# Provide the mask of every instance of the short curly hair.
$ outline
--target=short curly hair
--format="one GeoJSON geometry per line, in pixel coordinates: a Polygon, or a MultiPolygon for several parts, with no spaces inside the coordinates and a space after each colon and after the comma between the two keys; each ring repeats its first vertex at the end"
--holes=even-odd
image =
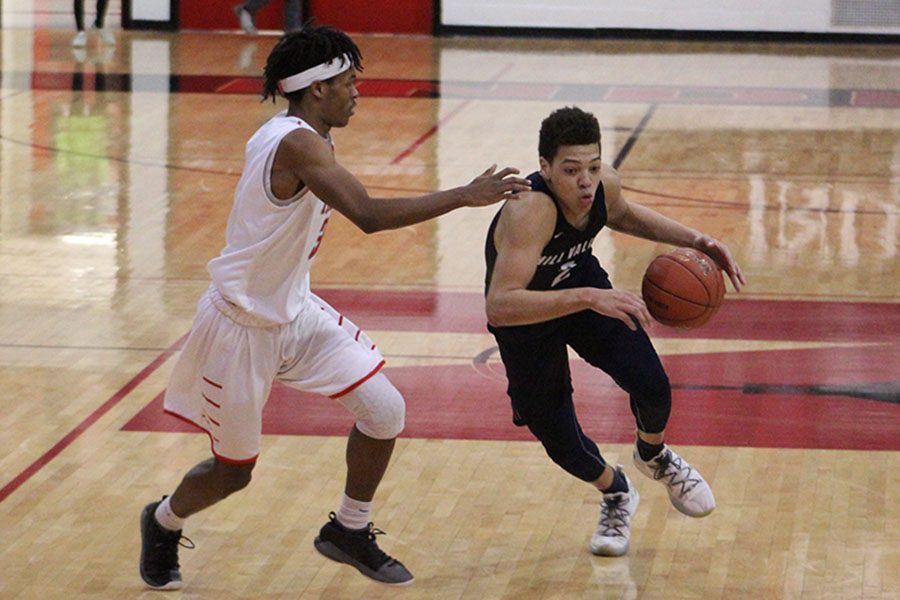
{"type": "Polygon", "coordinates": [[[572,145],[584,145],[597,143],[599,147],[601,137],[599,123],[594,115],[573,106],[561,108],[554,111],[542,121],[539,137],[539,156],[550,162],[552,162],[561,146],[572,145]]]}
{"type": "MultiPolygon", "coordinates": [[[[335,28],[327,26],[316,26],[309,22],[299,30],[284,35],[269,54],[264,72],[263,102],[271,97],[274,104],[279,94],[278,81],[315,66],[332,60],[346,54],[350,56],[353,66],[358,71],[362,71],[362,56],[358,47],[347,34],[335,28]]],[[[295,98],[299,99],[308,88],[284,94],[287,99],[295,98]]]]}

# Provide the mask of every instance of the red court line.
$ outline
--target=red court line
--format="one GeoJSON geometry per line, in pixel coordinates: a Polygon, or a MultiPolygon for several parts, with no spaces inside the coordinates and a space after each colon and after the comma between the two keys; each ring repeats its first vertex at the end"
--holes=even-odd
{"type": "Polygon", "coordinates": [[[15,477],[0,490],[0,503],[4,500],[75,441],[84,432],[124,398],[163,364],[181,345],[188,335],[186,334],[163,352],[129,381],[106,401],[89,415],[71,431],[51,448],[15,477]]]}
{"type": "Polygon", "coordinates": [[[472,99],[464,101],[452,110],[432,127],[413,142],[390,162],[391,166],[398,164],[418,149],[421,145],[435,134],[439,128],[472,102],[472,99]]]}

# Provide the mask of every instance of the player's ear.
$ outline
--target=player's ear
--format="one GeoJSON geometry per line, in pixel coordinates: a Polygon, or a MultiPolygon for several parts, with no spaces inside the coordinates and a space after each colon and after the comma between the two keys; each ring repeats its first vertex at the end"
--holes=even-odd
{"type": "Polygon", "coordinates": [[[310,85],[309,92],[316,98],[321,99],[324,94],[324,89],[325,83],[321,81],[315,81],[310,85]]]}
{"type": "Polygon", "coordinates": [[[541,175],[544,180],[550,180],[550,163],[543,157],[539,157],[540,171],[541,175]]]}

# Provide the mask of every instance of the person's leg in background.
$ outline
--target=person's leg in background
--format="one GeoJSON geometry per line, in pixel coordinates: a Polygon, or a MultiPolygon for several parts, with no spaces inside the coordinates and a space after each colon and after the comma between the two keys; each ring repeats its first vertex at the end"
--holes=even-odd
{"type": "Polygon", "coordinates": [[[77,32],[72,41],[72,46],[78,48],[86,46],[86,33],[84,29],[84,0],[74,0],[74,13],[77,32]]]}
{"type": "Polygon", "coordinates": [[[303,20],[302,7],[302,0],[285,0],[284,31],[287,33],[298,30],[302,27],[303,20]]]}
{"type": "Polygon", "coordinates": [[[94,28],[99,31],[102,42],[107,45],[115,45],[115,38],[112,33],[112,32],[105,28],[105,19],[108,6],[109,0],[97,0],[96,9],[96,15],[94,23],[94,28]]]}
{"type": "Polygon", "coordinates": [[[255,16],[259,10],[268,4],[269,0],[249,0],[242,4],[238,4],[233,7],[234,12],[238,18],[241,29],[248,35],[256,35],[258,32],[255,22],[255,16]]]}

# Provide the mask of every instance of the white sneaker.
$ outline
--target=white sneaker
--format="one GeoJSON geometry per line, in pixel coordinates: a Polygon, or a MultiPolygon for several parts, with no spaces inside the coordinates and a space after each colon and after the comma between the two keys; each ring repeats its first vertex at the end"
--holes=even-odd
{"type": "Polygon", "coordinates": [[[103,44],[107,45],[112,46],[116,44],[116,40],[114,34],[108,29],[104,28],[98,30],[103,44]]]}
{"type": "Polygon", "coordinates": [[[665,446],[662,452],[649,461],[643,461],[635,447],[633,455],[633,461],[638,470],[649,478],[662,482],[666,487],[672,505],[683,514],[693,517],[702,517],[708,515],[714,510],[716,505],[712,490],[701,474],[669,447],[665,446]]]}
{"type": "Polygon", "coordinates": [[[628,551],[630,538],[630,523],[639,503],[639,493],[624,473],[620,464],[615,469],[620,472],[625,479],[628,486],[628,492],[607,493],[603,494],[600,519],[596,530],[591,539],[590,546],[592,554],[602,556],[622,556],[628,551]]]}
{"type": "Polygon", "coordinates": [[[86,46],[87,36],[85,31],[79,31],[73,39],[72,42],[72,46],[76,48],[81,48],[86,46]]]}

